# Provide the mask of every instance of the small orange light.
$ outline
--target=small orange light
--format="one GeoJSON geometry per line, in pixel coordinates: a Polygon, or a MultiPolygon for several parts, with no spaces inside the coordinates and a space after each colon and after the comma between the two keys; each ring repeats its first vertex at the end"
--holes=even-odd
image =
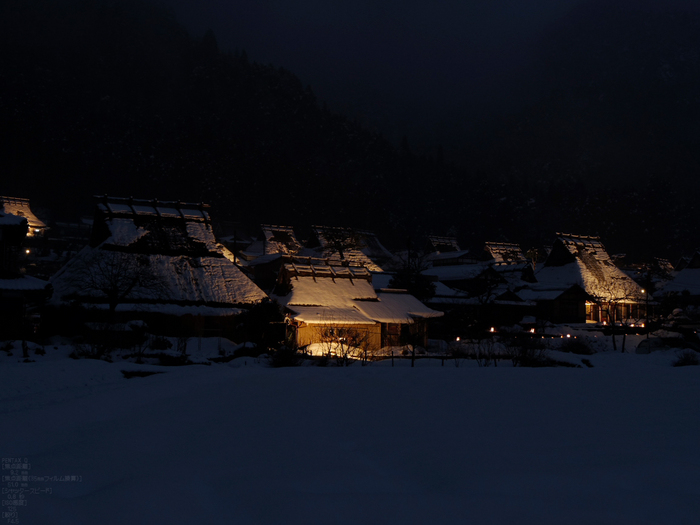
{"type": "Polygon", "coordinates": [[[491,327],[490,330],[490,332],[495,332],[495,328],[493,327],[491,327]]]}
{"type": "Polygon", "coordinates": [[[30,252],[30,249],[26,249],[25,252],[26,254],[30,254],[31,250],[30,252]]]}

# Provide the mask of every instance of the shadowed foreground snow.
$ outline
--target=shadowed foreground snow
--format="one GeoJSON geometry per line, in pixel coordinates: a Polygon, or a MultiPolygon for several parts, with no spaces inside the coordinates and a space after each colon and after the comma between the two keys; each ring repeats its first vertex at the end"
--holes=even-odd
{"type": "Polygon", "coordinates": [[[81,475],[82,482],[42,484],[53,488],[52,495],[31,495],[19,514],[21,524],[326,524],[492,523],[573,524],[695,524],[700,513],[700,410],[700,367],[643,366],[645,356],[600,354],[591,356],[595,369],[548,368],[544,369],[448,367],[374,367],[269,369],[240,364],[170,368],[141,366],[164,374],[126,380],[119,370],[127,367],[99,361],[60,359],[29,363],[3,363],[0,367],[0,451],[3,457],[28,457],[34,475],[81,475]]]}

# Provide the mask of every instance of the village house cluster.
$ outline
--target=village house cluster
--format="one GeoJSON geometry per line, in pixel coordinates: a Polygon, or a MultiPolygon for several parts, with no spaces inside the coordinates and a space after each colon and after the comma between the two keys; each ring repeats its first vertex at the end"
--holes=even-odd
{"type": "Polygon", "coordinates": [[[0,197],[0,328],[4,336],[23,336],[39,330],[58,331],[102,321],[140,319],[164,333],[229,333],[239,327],[241,316],[265,305],[275,305],[280,316],[271,329],[279,343],[314,354],[343,352],[345,348],[378,356],[387,349],[408,345],[427,347],[430,339],[453,340],[473,332],[516,326],[533,333],[548,323],[590,323],[644,329],[657,317],[661,300],[689,303],[700,296],[700,253],[674,267],[660,259],[644,268],[623,268],[612,259],[598,237],[557,233],[545,256],[523,252],[516,243],[486,242],[481,252],[462,250],[454,237],[429,236],[418,250],[390,253],[371,231],[314,225],[308,238],[300,240],[292,226],[262,224],[254,234],[235,232],[217,236],[207,204],[97,196],[94,215],[75,225],[57,223],[50,229],[33,214],[26,199],[0,197]]]}

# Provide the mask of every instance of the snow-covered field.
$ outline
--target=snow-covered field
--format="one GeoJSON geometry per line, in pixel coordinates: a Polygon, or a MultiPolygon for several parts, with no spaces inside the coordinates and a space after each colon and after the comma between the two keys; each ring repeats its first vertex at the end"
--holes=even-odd
{"type": "Polygon", "coordinates": [[[673,368],[674,351],[646,355],[602,353],[586,356],[594,368],[491,368],[440,366],[440,361],[420,361],[415,369],[407,361],[343,368],[266,368],[260,359],[244,358],[208,366],[167,367],[67,358],[68,347],[47,347],[45,356],[29,355],[35,362],[21,363],[21,350],[10,357],[0,351],[0,453],[3,458],[27,458],[32,476],[80,476],[81,481],[33,481],[26,489],[51,489],[51,494],[24,494],[27,504],[16,508],[20,524],[414,524],[697,524],[700,512],[700,366],[673,368]],[[150,370],[164,373],[126,379],[121,370],[150,370]]]}

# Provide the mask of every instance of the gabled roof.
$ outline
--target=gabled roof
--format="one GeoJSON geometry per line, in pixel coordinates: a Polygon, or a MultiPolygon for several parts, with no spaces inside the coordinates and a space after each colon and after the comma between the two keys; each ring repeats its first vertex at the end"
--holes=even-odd
{"type": "Polygon", "coordinates": [[[413,323],[415,319],[425,319],[439,317],[444,314],[427,307],[420,301],[411,294],[398,292],[384,291],[377,294],[378,301],[355,301],[355,307],[367,317],[375,321],[382,323],[392,323],[409,324],[413,323]]]}
{"type": "MultiPolygon", "coordinates": [[[[351,228],[321,226],[315,225],[311,227],[318,243],[317,252],[324,257],[340,257],[338,248],[342,249],[343,255],[342,259],[351,263],[362,265],[373,271],[383,271],[383,267],[394,263],[394,256],[382,245],[374,232],[366,230],[359,230],[351,228]]],[[[310,247],[314,248],[313,242],[310,247]]]]}
{"type": "Polygon", "coordinates": [[[662,287],[658,295],[670,293],[682,293],[685,291],[689,292],[691,296],[696,296],[700,295],[700,251],[696,251],[694,255],[689,260],[686,266],[678,272],[676,276],[662,287]]]}
{"type": "Polygon", "coordinates": [[[527,262],[513,263],[503,262],[497,263],[495,262],[490,265],[507,281],[510,288],[515,289],[521,288],[527,286],[531,283],[536,281],[531,263],[527,262]]]}
{"type": "Polygon", "coordinates": [[[654,265],[657,270],[665,274],[670,275],[674,270],[673,264],[667,259],[663,258],[655,257],[654,260],[654,265]]]}
{"type": "Polygon", "coordinates": [[[202,203],[197,204],[180,202],[121,198],[103,196],[97,198],[91,241],[91,246],[105,245],[133,253],[198,256],[230,254],[214,237],[207,205],[202,203]]]}
{"type": "Polygon", "coordinates": [[[687,257],[681,257],[674,267],[674,271],[679,271],[683,270],[687,266],[689,262],[689,258],[687,257]]]}
{"type": "Polygon", "coordinates": [[[33,277],[25,275],[19,275],[14,278],[0,278],[0,290],[23,291],[35,291],[44,290],[49,283],[46,281],[33,277]]]}
{"type": "Polygon", "coordinates": [[[461,251],[439,252],[432,252],[426,255],[426,260],[434,266],[442,266],[466,264],[479,262],[474,256],[470,255],[469,250],[459,250],[461,251]]]}
{"type": "Polygon", "coordinates": [[[521,290],[517,292],[518,296],[527,301],[542,301],[555,300],[563,294],[568,292],[580,295],[584,297],[588,295],[586,293],[579,285],[575,284],[569,287],[559,286],[550,286],[546,283],[536,283],[527,288],[521,290]]]}
{"type": "Polygon", "coordinates": [[[666,283],[656,295],[661,295],[669,293],[682,293],[686,291],[692,296],[700,296],[700,268],[694,268],[686,267],[678,273],[674,279],[666,283]]]}
{"type": "Polygon", "coordinates": [[[27,220],[25,217],[15,215],[10,213],[6,213],[0,212],[0,226],[20,226],[23,224],[25,224],[24,228],[26,228],[27,220]]]}
{"type": "Polygon", "coordinates": [[[436,236],[432,235],[428,237],[428,241],[432,250],[432,251],[440,253],[451,252],[456,252],[461,251],[458,243],[456,237],[448,236],[436,236]]]}
{"type": "Polygon", "coordinates": [[[496,263],[504,263],[517,264],[526,262],[527,260],[523,254],[518,244],[502,242],[485,242],[485,250],[496,263]]]}
{"type": "Polygon", "coordinates": [[[580,286],[588,294],[608,300],[624,296],[625,300],[634,301],[642,300],[644,295],[641,291],[641,287],[622,271],[614,265],[599,237],[595,237],[558,233],[558,236],[545,262],[536,274],[538,282],[543,283],[548,289],[566,290],[575,284],[580,286]]]}
{"type": "Polygon", "coordinates": [[[262,224],[261,227],[265,238],[264,249],[264,255],[275,254],[296,255],[301,251],[302,247],[301,243],[296,238],[293,228],[289,226],[270,225],[262,224]]]}
{"type": "Polygon", "coordinates": [[[413,323],[416,318],[436,317],[443,314],[427,307],[414,297],[406,293],[384,292],[375,292],[372,282],[372,276],[364,266],[336,266],[314,261],[309,264],[288,263],[284,265],[280,274],[281,288],[289,288],[285,294],[276,297],[279,302],[292,312],[295,320],[311,324],[338,324],[413,323]]]}
{"type": "Polygon", "coordinates": [[[29,204],[29,200],[25,198],[18,198],[14,197],[0,196],[0,213],[5,214],[11,214],[20,217],[26,218],[30,229],[39,229],[46,228],[46,224],[35,216],[31,210],[29,204]]]}
{"type": "Polygon", "coordinates": [[[138,217],[148,217],[179,218],[191,222],[209,222],[210,218],[207,210],[210,206],[204,203],[189,203],[178,201],[160,201],[156,199],[141,199],[113,197],[105,195],[93,197],[98,201],[97,208],[110,218],[119,217],[133,218],[138,217]]]}
{"type": "Polygon", "coordinates": [[[106,295],[96,286],[89,287],[82,285],[86,275],[93,275],[96,268],[123,266],[125,272],[142,272],[137,268],[146,268],[149,280],[158,286],[136,286],[124,302],[139,302],[214,306],[227,307],[259,303],[267,297],[232,261],[234,255],[215,239],[206,205],[99,197],[96,211],[92,245],[85,248],[62,268],[51,280],[55,291],[53,301],[59,303],[71,300],[98,303],[106,301],[106,295]]]}

